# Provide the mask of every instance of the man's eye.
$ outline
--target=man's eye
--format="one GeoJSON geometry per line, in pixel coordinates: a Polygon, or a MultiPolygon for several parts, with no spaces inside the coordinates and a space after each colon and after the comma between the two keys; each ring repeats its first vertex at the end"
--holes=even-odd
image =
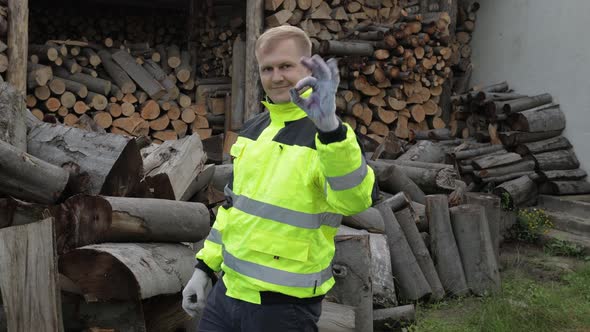
{"type": "Polygon", "coordinates": [[[286,65],[282,65],[281,68],[282,69],[287,69],[293,67],[289,64],[284,64],[286,65]]]}
{"type": "Polygon", "coordinates": [[[263,72],[267,72],[272,71],[272,68],[266,67],[267,68],[263,68],[263,72]]]}

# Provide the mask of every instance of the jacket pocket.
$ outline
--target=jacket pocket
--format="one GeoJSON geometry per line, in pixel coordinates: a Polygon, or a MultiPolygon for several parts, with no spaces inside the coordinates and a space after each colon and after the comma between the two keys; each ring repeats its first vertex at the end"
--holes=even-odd
{"type": "Polygon", "coordinates": [[[248,249],[281,258],[285,258],[301,262],[307,262],[308,260],[310,242],[303,240],[290,238],[265,232],[258,231],[250,238],[247,245],[248,249]]]}

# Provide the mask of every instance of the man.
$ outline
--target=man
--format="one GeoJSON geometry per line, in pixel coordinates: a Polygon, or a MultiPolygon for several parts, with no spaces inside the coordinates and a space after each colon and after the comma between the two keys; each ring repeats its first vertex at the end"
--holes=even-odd
{"type": "Polygon", "coordinates": [[[183,308],[192,316],[203,310],[199,331],[317,331],[322,299],[334,284],[331,265],[335,249],[334,238],[342,216],[358,213],[371,206],[375,179],[373,171],[366,165],[353,130],[336,117],[335,95],[339,84],[338,64],[332,58],[326,62],[317,55],[311,56],[311,41],[301,29],[289,26],[281,26],[267,31],[257,40],[256,53],[262,84],[268,98],[263,104],[267,110],[244,124],[239,136],[231,151],[234,162],[233,177],[224,191],[228,202],[219,209],[217,218],[203,248],[196,255],[198,262],[193,276],[183,291],[183,308]],[[207,299],[207,287],[221,269],[224,275],[215,285],[207,299]],[[312,88],[299,95],[303,88],[312,88]]]}

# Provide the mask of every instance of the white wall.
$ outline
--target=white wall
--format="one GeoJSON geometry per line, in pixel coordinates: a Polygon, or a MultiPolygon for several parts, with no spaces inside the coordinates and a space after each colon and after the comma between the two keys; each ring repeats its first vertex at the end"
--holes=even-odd
{"type": "Polygon", "coordinates": [[[566,117],[566,125],[565,136],[571,141],[583,169],[590,173],[590,28],[590,0],[479,0],[481,7],[477,14],[476,29],[471,43],[473,51],[472,59],[474,67],[472,83],[485,85],[506,80],[516,92],[531,95],[549,92],[559,104],[566,117]]]}

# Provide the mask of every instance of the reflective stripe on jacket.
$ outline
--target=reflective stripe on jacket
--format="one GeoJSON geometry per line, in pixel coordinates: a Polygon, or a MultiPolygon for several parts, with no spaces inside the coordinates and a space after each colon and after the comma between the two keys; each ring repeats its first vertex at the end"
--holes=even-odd
{"type": "Polygon", "coordinates": [[[260,114],[246,123],[230,152],[234,160],[234,172],[232,180],[225,189],[227,204],[219,208],[216,220],[202,250],[195,256],[214,271],[223,270],[228,296],[254,303],[260,303],[260,291],[277,292],[300,298],[315,297],[327,293],[334,284],[331,267],[335,249],[334,238],[342,216],[356,214],[371,206],[375,177],[372,169],[367,166],[353,130],[344,123],[339,140],[323,144],[315,126],[302,110],[292,103],[284,104],[263,103],[269,111],[260,114]]]}

